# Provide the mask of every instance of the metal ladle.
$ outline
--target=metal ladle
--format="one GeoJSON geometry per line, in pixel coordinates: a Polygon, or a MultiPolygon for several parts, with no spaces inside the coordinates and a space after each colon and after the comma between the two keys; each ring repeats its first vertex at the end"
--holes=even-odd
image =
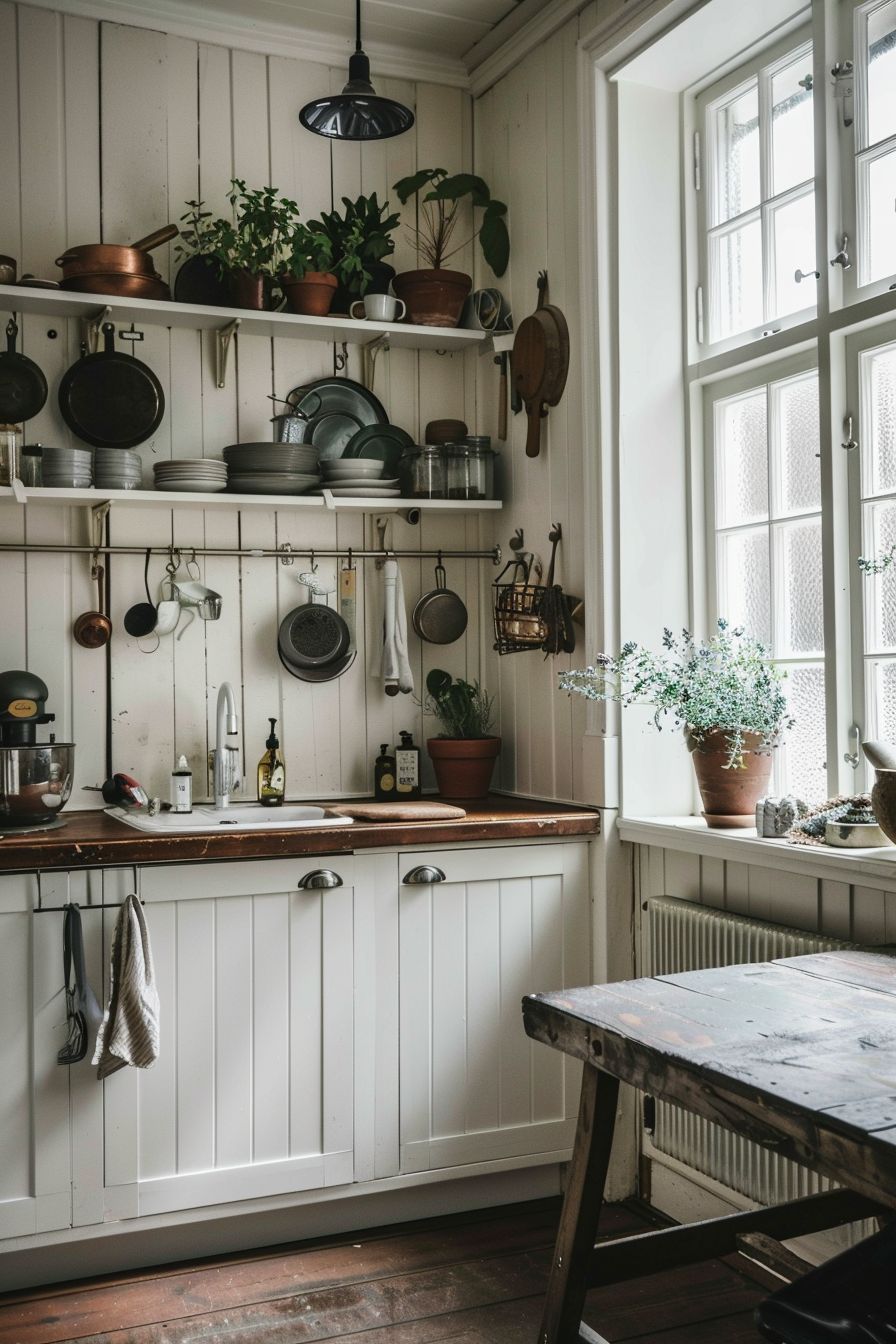
{"type": "Polygon", "coordinates": [[[97,583],[97,610],[81,614],[75,622],[73,633],[76,642],[84,648],[95,649],[103,647],[109,642],[112,632],[112,624],[109,618],[104,612],[104,568],[98,565],[96,553],[91,571],[91,578],[97,583]]]}

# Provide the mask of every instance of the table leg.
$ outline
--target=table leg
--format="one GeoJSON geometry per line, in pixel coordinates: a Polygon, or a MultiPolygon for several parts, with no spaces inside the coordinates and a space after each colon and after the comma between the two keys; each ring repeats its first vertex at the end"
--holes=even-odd
{"type": "Polygon", "coordinates": [[[572,1158],[568,1169],[567,1184],[538,1344],[577,1344],[580,1336],[580,1323],[614,1133],[619,1080],[593,1066],[585,1064],[576,1134],[572,1158]]]}

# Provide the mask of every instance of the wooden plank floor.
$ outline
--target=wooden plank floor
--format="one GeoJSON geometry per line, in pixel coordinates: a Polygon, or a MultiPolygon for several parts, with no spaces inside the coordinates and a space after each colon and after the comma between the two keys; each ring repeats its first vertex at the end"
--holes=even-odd
{"type": "MultiPolygon", "coordinates": [[[[549,1200],[358,1233],[352,1236],[168,1266],[0,1296],[0,1344],[161,1344],[206,1344],[299,1344],[320,1340],[342,1344],[535,1344],[561,1201],[549,1200]]],[[[751,1311],[780,1281],[741,1257],[735,1256],[590,1292],[584,1318],[614,1344],[739,1344],[759,1341],[751,1311]]],[[[607,1208],[602,1220],[601,1236],[632,1235],[652,1225],[649,1213],[633,1202],[607,1208]]]]}

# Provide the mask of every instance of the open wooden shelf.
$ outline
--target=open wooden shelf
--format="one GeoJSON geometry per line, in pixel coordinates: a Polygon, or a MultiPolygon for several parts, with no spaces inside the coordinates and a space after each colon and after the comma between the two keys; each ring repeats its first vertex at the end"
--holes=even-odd
{"type": "MultiPolygon", "coordinates": [[[[451,513],[464,513],[501,510],[503,501],[432,500],[412,498],[335,498],[327,491],[324,496],[236,494],[227,492],[211,493],[85,489],[25,488],[25,508],[29,503],[96,506],[108,501],[127,507],[154,507],[171,510],[181,506],[205,509],[271,510],[328,508],[333,511],[356,511],[378,513],[394,512],[411,508],[451,513]]],[[[15,503],[15,491],[10,487],[0,487],[0,502],[15,503]]]]}

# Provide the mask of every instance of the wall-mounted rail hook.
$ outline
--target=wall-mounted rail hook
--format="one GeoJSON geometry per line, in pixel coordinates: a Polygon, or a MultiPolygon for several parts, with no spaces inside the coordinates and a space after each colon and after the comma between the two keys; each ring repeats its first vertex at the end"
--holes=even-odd
{"type": "Polygon", "coordinates": [[[847,451],[853,451],[859,447],[859,443],[853,436],[853,416],[849,413],[844,420],[844,428],[847,435],[847,441],[841,444],[842,448],[847,451]]]}
{"type": "Polygon", "coordinates": [[[292,566],[295,562],[295,557],[292,552],[292,548],[290,542],[283,542],[279,548],[281,565],[286,566],[292,566]]]}
{"type": "Polygon", "coordinates": [[[99,347],[100,334],[103,324],[110,320],[112,316],[112,309],[107,306],[97,312],[94,317],[83,319],[83,327],[84,343],[87,355],[96,353],[99,347]]]}
{"type": "Polygon", "coordinates": [[[334,368],[336,372],[341,372],[347,367],[348,361],[348,347],[347,342],[342,342],[342,350],[341,354],[334,353],[334,368]]]}
{"type": "Polygon", "coordinates": [[[510,549],[515,552],[521,551],[524,546],[524,533],[522,528],[517,528],[509,543],[510,549]]]}
{"type": "Polygon", "coordinates": [[[215,366],[216,385],[218,389],[224,389],[226,382],[226,376],[229,353],[232,340],[241,324],[241,318],[236,318],[215,333],[215,366]]]}

